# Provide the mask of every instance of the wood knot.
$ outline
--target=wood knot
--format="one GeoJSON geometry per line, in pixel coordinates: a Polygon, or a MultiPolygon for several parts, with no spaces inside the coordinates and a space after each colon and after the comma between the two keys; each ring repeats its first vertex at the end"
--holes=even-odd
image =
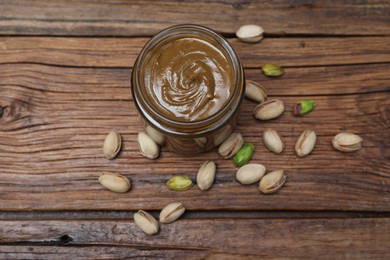
{"type": "Polygon", "coordinates": [[[73,238],[68,235],[63,235],[59,238],[59,242],[62,244],[66,244],[69,243],[73,241],[73,238]]]}

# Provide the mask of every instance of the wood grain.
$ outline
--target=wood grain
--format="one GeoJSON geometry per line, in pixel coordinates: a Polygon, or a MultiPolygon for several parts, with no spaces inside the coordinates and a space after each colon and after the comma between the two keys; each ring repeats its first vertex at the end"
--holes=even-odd
{"type": "Polygon", "coordinates": [[[275,195],[267,196],[259,194],[255,185],[247,187],[239,185],[234,178],[235,168],[230,160],[222,160],[215,151],[191,157],[185,157],[163,150],[160,158],[154,162],[143,158],[137,150],[136,135],[142,129],[131,97],[129,85],[130,69],[77,68],[57,67],[34,64],[5,64],[0,66],[1,83],[0,94],[0,106],[5,107],[0,123],[0,165],[2,165],[0,179],[0,204],[2,210],[54,210],[91,209],[116,210],[145,208],[150,209],[160,209],[166,204],[179,198],[192,210],[233,209],[308,210],[389,211],[390,164],[388,151],[390,136],[389,128],[390,94],[388,83],[390,68],[388,64],[303,68],[287,68],[285,76],[278,79],[267,79],[256,70],[246,69],[247,77],[260,81],[270,89],[271,97],[281,97],[285,102],[288,110],[279,119],[264,123],[256,121],[250,113],[256,104],[245,100],[237,127],[247,142],[255,143],[256,152],[252,161],[264,163],[269,170],[285,168],[288,178],[287,186],[275,195]],[[186,174],[193,178],[202,162],[209,159],[216,160],[219,169],[215,186],[209,192],[201,192],[195,187],[188,191],[180,193],[169,191],[164,184],[173,174],[186,174]],[[96,179],[102,171],[122,173],[132,179],[134,185],[130,193],[121,195],[102,190],[96,179]],[[357,153],[345,154],[334,151],[329,144],[332,136],[341,131],[349,131],[359,134],[364,138],[363,149],[357,153]],[[319,136],[317,145],[312,155],[302,159],[296,157],[293,150],[294,144],[300,133],[308,128],[314,129],[319,136]],[[110,161],[103,158],[101,148],[105,134],[112,129],[120,132],[124,141],[123,150],[117,159],[110,161]],[[275,155],[265,149],[260,137],[261,132],[266,126],[279,130],[286,142],[286,150],[280,155],[275,155]],[[307,94],[317,102],[317,109],[307,117],[296,118],[291,115],[291,106],[307,94]]]}
{"type": "Polygon", "coordinates": [[[92,220],[74,221],[4,221],[0,227],[2,238],[0,242],[0,258],[31,258],[38,255],[40,259],[50,259],[56,253],[56,259],[68,259],[73,256],[110,259],[123,257],[153,257],[162,258],[167,257],[171,258],[176,256],[193,259],[207,258],[228,259],[235,259],[243,257],[255,259],[260,257],[273,258],[303,258],[309,255],[320,259],[339,258],[365,259],[372,258],[385,258],[390,255],[388,244],[390,237],[389,232],[382,232],[390,229],[390,218],[356,219],[229,219],[186,220],[185,216],[180,221],[167,225],[162,225],[160,233],[154,236],[147,236],[139,230],[131,220],[125,221],[96,221],[92,220]]]}
{"type": "Polygon", "coordinates": [[[0,9],[0,33],[10,35],[54,35],[127,36],[152,35],[162,29],[175,24],[186,23],[202,24],[224,33],[233,34],[241,24],[255,23],[263,26],[267,34],[313,34],[328,35],[332,34],[351,35],[389,35],[389,19],[390,3],[382,0],[356,2],[347,0],[329,1],[295,1],[291,0],[269,1],[147,1],[127,1],[123,0],[111,1],[87,1],[81,2],[76,0],[44,1],[6,0],[1,2],[0,9]]]}
{"type": "MultiPolygon", "coordinates": [[[[284,66],[294,67],[301,66],[329,66],[353,64],[386,63],[390,62],[390,52],[387,48],[390,44],[390,37],[325,37],[309,38],[305,37],[287,38],[266,38],[257,44],[251,44],[243,43],[234,38],[228,38],[239,56],[243,64],[247,68],[259,67],[266,63],[274,63],[284,66]]],[[[37,63],[49,65],[83,67],[120,67],[127,68],[132,67],[138,54],[149,38],[94,38],[56,37],[0,37],[0,63],[37,63]]]]}

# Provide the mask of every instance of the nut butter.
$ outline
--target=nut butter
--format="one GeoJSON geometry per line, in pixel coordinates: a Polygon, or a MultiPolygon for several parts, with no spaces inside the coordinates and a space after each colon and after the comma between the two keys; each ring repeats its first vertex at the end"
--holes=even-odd
{"type": "Polygon", "coordinates": [[[151,39],[144,47],[135,62],[131,80],[133,98],[139,112],[145,123],[164,135],[169,149],[181,153],[190,153],[206,151],[218,145],[219,140],[224,139],[223,135],[229,136],[235,125],[235,118],[245,90],[244,77],[242,66],[236,54],[230,44],[218,34],[205,27],[194,25],[178,25],[164,30],[151,39]]]}

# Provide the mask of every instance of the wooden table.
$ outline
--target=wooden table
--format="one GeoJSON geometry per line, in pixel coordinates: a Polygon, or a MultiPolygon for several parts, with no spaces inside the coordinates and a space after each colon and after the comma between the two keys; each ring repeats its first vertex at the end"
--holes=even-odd
{"type": "Polygon", "coordinates": [[[0,259],[63,259],[172,258],[183,259],[216,258],[221,259],[254,258],[337,258],[362,259],[390,257],[390,2],[381,0],[365,1],[195,1],[48,1],[2,0],[0,7],[0,259]],[[231,160],[222,160],[215,150],[205,154],[186,157],[163,149],[160,157],[155,162],[142,157],[138,151],[136,137],[141,128],[130,90],[130,74],[135,58],[149,38],[162,29],[180,23],[202,24],[222,33],[231,42],[242,60],[247,78],[259,82],[268,88],[270,97],[283,99],[288,109],[280,118],[262,124],[251,116],[251,112],[256,104],[248,100],[243,102],[238,128],[246,141],[254,144],[256,148],[252,162],[262,163],[270,170],[285,168],[287,183],[279,192],[271,195],[260,194],[256,185],[242,186],[235,179],[235,168],[231,160]],[[178,222],[162,226],[159,235],[147,236],[135,226],[132,216],[137,209],[149,210],[156,217],[165,204],[182,201],[188,210],[178,222]],[[214,160],[218,166],[216,182],[211,190],[202,193],[196,186],[186,192],[172,192],[164,184],[171,176],[181,174],[195,179],[198,168],[206,160],[214,160]],[[349,155],[335,151],[329,143],[335,134],[344,131],[356,133],[364,138],[363,149],[349,155]],[[122,174],[131,179],[133,186],[128,194],[116,194],[103,189],[98,182],[99,174],[106,171],[122,174]],[[319,137],[312,155],[299,159],[294,152],[295,141],[304,129],[314,129],[319,137]],[[234,34],[240,25],[250,23],[261,25],[265,30],[265,38],[258,44],[245,44],[236,39],[234,34]],[[115,160],[106,160],[101,151],[105,135],[112,130],[121,132],[124,148],[115,160]],[[281,132],[286,144],[285,150],[280,156],[272,153],[262,144],[261,133],[267,127],[281,132]],[[318,106],[311,114],[297,119],[291,113],[291,106],[303,98],[314,99],[318,106]],[[285,67],[285,75],[279,78],[266,78],[259,69],[264,63],[274,63],[285,67]]]}

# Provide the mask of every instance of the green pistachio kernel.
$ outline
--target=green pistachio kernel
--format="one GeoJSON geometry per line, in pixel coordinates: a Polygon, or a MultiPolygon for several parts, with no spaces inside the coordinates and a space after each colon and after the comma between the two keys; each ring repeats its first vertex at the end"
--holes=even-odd
{"type": "Polygon", "coordinates": [[[271,77],[275,77],[282,76],[284,73],[284,69],[281,67],[277,65],[273,64],[266,64],[262,66],[262,70],[265,75],[271,77]]]}
{"type": "Polygon", "coordinates": [[[300,102],[295,105],[294,104],[293,110],[293,114],[296,116],[303,116],[309,113],[313,110],[315,106],[315,102],[312,100],[301,100],[300,102]]]}
{"type": "Polygon", "coordinates": [[[254,145],[250,143],[246,144],[236,153],[237,154],[233,157],[233,161],[236,166],[242,166],[248,163],[252,156],[254,151],[254,145]]]}
{"type": "Polygon", "coordinates": [[[193,185],[193,183],[191,179],[189,177],[185,176],[174,176],[168,180],[166,184],[169,189],[176,191],[182,191],[190,189],[193,185]]]}

